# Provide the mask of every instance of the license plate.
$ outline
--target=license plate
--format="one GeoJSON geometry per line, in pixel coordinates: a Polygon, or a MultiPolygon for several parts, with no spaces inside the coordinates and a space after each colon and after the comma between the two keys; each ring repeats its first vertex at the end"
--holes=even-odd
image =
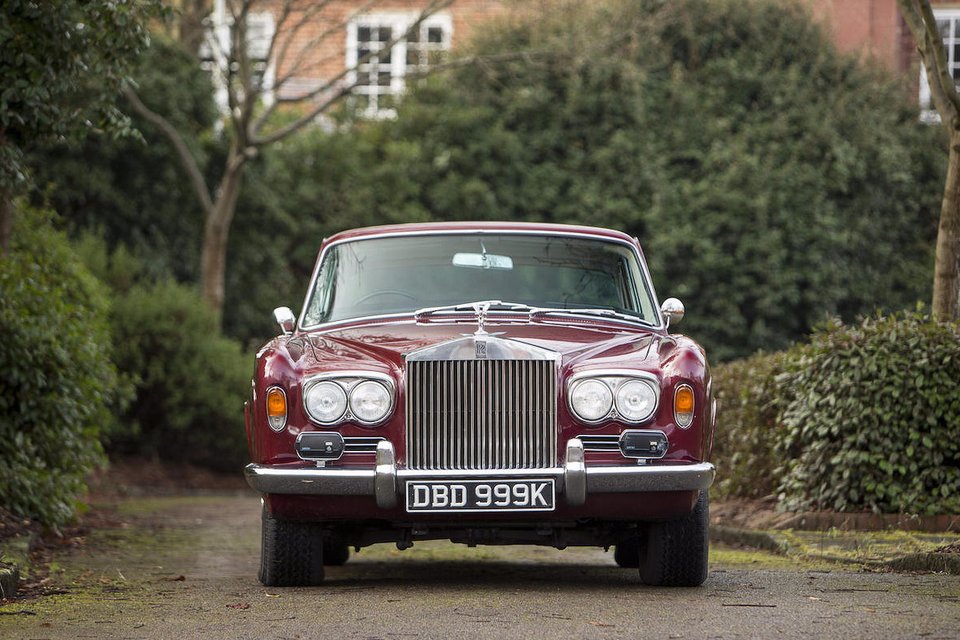
{"type": "Polygon", "coordinates": [[[406,508],[408,512],[506,512],[529,511],[553,511],[555,507],[555,481],[551,478],[546,479],[423,481],[409,481],[406,486],[406,508]]]}

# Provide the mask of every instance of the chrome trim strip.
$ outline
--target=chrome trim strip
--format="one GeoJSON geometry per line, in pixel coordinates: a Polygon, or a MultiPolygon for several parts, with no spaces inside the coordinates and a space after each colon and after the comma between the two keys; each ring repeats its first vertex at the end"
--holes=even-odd
{"type": "Polygon", "coordinates": [[[567,502],[571,507],[584,504],[586,495],[605,493],[654,492],[703,490],[710,487],[715,477],[715,466],[710,463],[679,465],[611,466],[586,466],[581,477],[577,462],[571,458],[565,468],[496,471],[464,470],[454,472],[437,470],[427,471],[400,470],[386,462],[375,469],[302,468],[292,469],[250,464],[245,468],[245,476],[250,487],[262,493],[309,495],[368,495],[377,497],[378,505],[396,504],[398,487],[403,487],[408,480],[435,478],[439,479],[480,478],[503,479],[537,477],[553,477],[557,479],[557,491],[565,493],[567,502]]]}
{"type": "MultiPolygon", "coordinates": [[[[297,329],[301,331],[334,329],[340,325],[379,319],[412,316],[414,312],[407,314],[389,314],[365,316],[308,326],[303,324],[309,303],[315,292],[319,270],[327,253],[333,247],[352,242],[361,242],[365,240],[389,238],[440,235],[517,235],[567,237],[582,238],[613,243],[628,247],[636,258],[644,276],[643,285],[651,300],[654,313],[658,321],[656,324],[643,321],[630,322],[614,318],[601,318],[605,322],[614,322],[666,331],[667,327],[660,312],[660,304],[654,288],[649,268],[642,254],[632,241],[601,235],[579,232],[509,229],[479,229],[475,230],[451,229],[438,230],[399,232],[390,232],[358,238],[347,238],[333,242],[323,248],[314,266],[309,287],[298,320],[297,329]]],[[[583,321],[583,315],[577,318],[583,321]]]]}
{"type": "Polygon", "coordinates": [[[377,444],[375,476],[374,481],[374,489],[377,505],[381,508],[387,509],[395,507],[398,501],[397,490],[397,474],[394,447],[391,442],[384,441],[377,444]]]}
{"type": "Polygon", "coordinates": [[[373,495],[375,474],[373,469],[365,470],[330,468],[289,468],[252,464],[248,464],[243,472],[250,487],[259,492],[265,493],[311,495],[373,495]]]}
{"type": "Polygon", "coordinates": [[[586,472],[587,493],[619,493],[705,490],[711,486],[715,477],[715,467],[710,462],[686,465],[648,465],[632,467],[615,467],[611,466],[587,467],[586,472]]]}
{"type": "Polygon", "coordinates": [[[566,460],[564,470],[565,479],[564,488],[567,503],[571,506],[580,506],[585,503],[587,490],[587,479],[582,442],[578,438],[573,438],[568,441],[566,449],[566,460]]]}

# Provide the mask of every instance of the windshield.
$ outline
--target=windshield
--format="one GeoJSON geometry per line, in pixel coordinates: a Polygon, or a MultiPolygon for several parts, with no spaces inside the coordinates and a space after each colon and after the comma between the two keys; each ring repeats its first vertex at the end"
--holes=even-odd
{"type": "Polygon", "coordinates": [[[325,254],[310,295],[303,321],[304,327],[361,317],[412,312],[423,308],[457,304],[478,300],[499,300],[539,307],[573,309],[610,309],[653,325],[659,324],[650,289],[632,248],[616,242],[565,236],[467,233],[359,239],[332,246],[325,254]]]}

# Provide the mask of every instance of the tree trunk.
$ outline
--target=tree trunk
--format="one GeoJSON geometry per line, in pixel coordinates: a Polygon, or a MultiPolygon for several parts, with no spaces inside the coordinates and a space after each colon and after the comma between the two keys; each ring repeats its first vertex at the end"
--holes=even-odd
{"type": "Polygon", "coordinates": [[[227,244],[231,223],[235,213],[243,176],[242,161],[229,168],[221,181],[219,192],[212,209],[206,217],[202,250],[201,263],[202,296],[207,305],[219,315],[222,314],[225,294],[225,279],[227,244]]]}
{"type": "Polygon", "coordinates": [[[9,251],[9,245],[12,233],[13,215],[13,206],[11,193],[5,189],[0,189],[0,257],[6,256],[9,251]]]}
{"type": "Polygon", "coordinates": [[[960,131],[954,129],[951,134],[948,169],[942,203],[937,241],[933,297],[933,314],[938,321],[952,321],[960,318],[960,244],[960,131]]]}

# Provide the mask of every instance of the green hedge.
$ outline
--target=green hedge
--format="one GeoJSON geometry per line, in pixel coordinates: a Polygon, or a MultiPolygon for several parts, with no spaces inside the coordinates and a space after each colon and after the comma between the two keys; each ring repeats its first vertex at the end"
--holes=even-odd
{"type": "Polygon", "coordinates": [[[757,498],[775,492],[785,510],[819,509],[930,514],[960,512],[960,324],[939,324],[917,313],[868,318],[851,327],[833,322],[815,332],[808,343],[776,354],[764,354],[716,367],[714,382],[721,405],[720,422],[715,448],[721,496],[757,498]]]}
{"type": "Polygon", "coordinates": [[[778,385],[796,390],[796,396],[782,411],[783,430],[777,449],[788,459],[780,485],[782,506],[789,510],[807,509],[862,510],[931,514],[960,512],[960,324],[938,324],[917,313],[867,319],[852,327],[835,323],[815,333],[810,344],[795,352],[795,370],[782,378],[778,385]]]}
{"type": "Polygon", "coordinates": [[[776,493],[778,463],[775,451],[777,444],[777,417],[782,404],[777,385],[777,376],[785,370],[788,357],[783,351],[770,354],[761,353],[752,357],[723,364],[714,368],[714,388],[719,407],[720,422],[715,436],[713,458],[718,470],[718,480],[714,490],[717,497],[735,497],[760,498],[776,493]]]}
{"type": "Polygon", "coordinates": [[[85,492],[85,473],[104,462],[100,440],[105,428],[114,423],[111,411],[121,399],[117,373],[111,361],[108,298],[102,285],[85,269],[72,250],[65,236],[53,228],[51,214],[22,208],[16,214],[10,254],[0,258],[0,456],[0,504],[16,514],[53,526],[63,525],[73,517],[79,497],[85,492]]]}
{"type": "Polygon", "coordinates": [[[131,428],[111,443],[113,449],[204,465],[216,469],[238,471],[246,458],[243,412],[243,402],[248,396],[254,358],[243,353],[239,343],[221,336],[216,318],[193,288],[170,281],[153,284],[137,284],[115,298],[113,324],[117,342],[116,361],[120,370],[133,378],[136,396],[121,419],[131,428]]]}

